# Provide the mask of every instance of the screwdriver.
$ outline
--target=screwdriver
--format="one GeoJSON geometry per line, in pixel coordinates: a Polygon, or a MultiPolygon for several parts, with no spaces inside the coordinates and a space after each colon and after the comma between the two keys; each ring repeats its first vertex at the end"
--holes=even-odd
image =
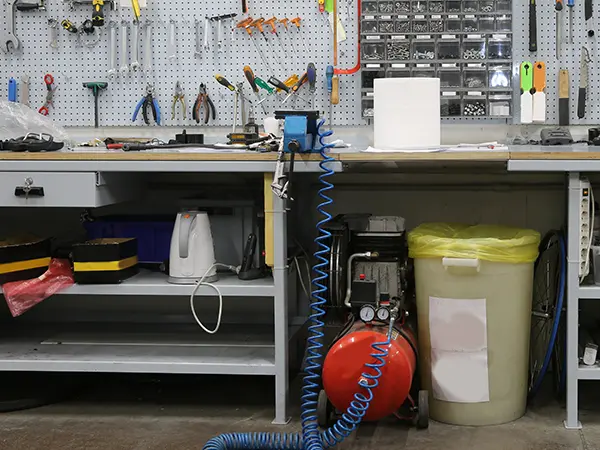
{"type": "Polygon", "coordinates": [[[316,66],[312,62],[307,65],[307,80],[308,78],[310,96],[309,101],[309,107],[314,109],[314,100],[316,89],[316,66]]]}
{"type": "Polygon", "coordinates": [[[560,40],[561,34],[560,12],[563,10],[563,0],[556,0],[555,4],[556,18],[555,17],[556,23],[555,39],[556,41],[556,59],[560,59],[561,39],[560,40]]]}
{"type": "Polygon", "coordinates": [[[265,107],[261,101],[261,97],[259,93],[259,89],[256,82],[256,78],[250,66],[246,65],[243,69],[244,75],[245,73],[246,78],[251,86],[252,90],[256,96],[258,100],[258,104],[260,104],[266,116],[268,114],[265,107]]]}
{"type": "Polygon", "coordinates": [[[276,88],[285,92],[289,94],[291,88],[283,82],[279,80],[273,76],[271,76],[268,81],[268,83],[272,85],[276,88]]]}
{"type": "Polygon", "coordinates": [[[569,10],[569,35],[568,42],[573,43],[573,14],[574,0],[567,0],[567,6],[569,10]]]}
{"type": "Polygon", "coordinates": [[[251,26],[253,19],[249,17],[241,21],[236,24],[236,28],[240,28],[244,29],[249,36],[254,45],[256,50],[269,72],[274,72],[261,50],[253,34],[251,26]]]}
{"type": "Polygon", "coordinates": [[[258,77],[255,77],[255,81],[258,87],[262,89],[267,91],[267,95],[258,102],[260,104],[266,100],[269,96],[275,93],[275,89],[269,86],[267,82],[258,77]]]}
{"type": "Polygon", "coordinates": [[[308,46],[307,48],[306,42],[302,33],[300,30],[301,24],[301,20],[302,20],[299,16],[295,18],[290,20],[290,22],[296,26],[298,34],[299,34],[302,40],[302,42],[306,52],[309,53],[308,46]]]}
{"type": "Polygon", "coordinates": [[[298,53],[295,46],[293,39],[291,38],[288,26],[289,19],[288,18],[284,18],[279,21],[284,27],[286,36],[291,45],[293,52],[298,57],[298,53]]]}
{"type": "Polygon", "coordinates": [[[218,83],[229,89],[230,91],[234,92],[236,91],[236,87],[229,82],[225,77],[219,74],[216,74],[215,77],[218,83]]]}
{"type": "Polygon", "coordinates": [[[308,72],[305,72],[296,83],[291,88],[289,92],[288,90],[288,94],[282,103],[284,103],[294,94],[298,91],[298,89],[308,81],[308,72]]]}
{"type": "Polygon", "coordinates": [[[329,117],[330,127],[331,128],[333,120],[333,102],[331,101],[333,86],[333,81],[334,69],[332,65],[328,65],[326,69],[327,89],[327,91],[330,97],[329,113],[329,117]]]}

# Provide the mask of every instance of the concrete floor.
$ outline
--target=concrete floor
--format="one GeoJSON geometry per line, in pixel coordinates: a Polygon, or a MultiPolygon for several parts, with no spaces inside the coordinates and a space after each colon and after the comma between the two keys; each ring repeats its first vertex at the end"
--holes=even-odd
{"type": "MultiPolygon", "coordinates": [[[[294,432],[299,430],[297,399],[293,407],[294,420],[286,427],[271,426],[273,381],[269,378],[203,377],[143,377],[95,375],[86,377],[84,385],[73,382],[77,389],[73,397],[62,402],[25,411],[6,413],[0,416],[0,449],[88,450],[199,449],[212,436],[221,432],[278,431],[294,432]]],[[[505,450],[585,450],[600,449],[600,404],[592,386],[581,416],[585,428],[580,431],[568,431],[563,428],[564,409],[553,399],[534,405],[522,419],[507,425],[475,428],[450,426],[433,422],[428,430],[417,430],[390,419],[378,424],[365,424],[339,448],[349,450],[389,449],[436,450],[460,449],[505,450]]],[[[10,388],[9,381],[0,379],[4,388],[10,388]]]]}

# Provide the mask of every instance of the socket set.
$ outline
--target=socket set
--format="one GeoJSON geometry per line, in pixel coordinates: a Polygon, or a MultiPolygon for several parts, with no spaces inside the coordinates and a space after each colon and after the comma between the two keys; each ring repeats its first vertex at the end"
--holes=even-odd
{"type": "Polygon", "coordinates": [[[363,117],[371,117],[373,113],[372,97],[373,81],[377,78],[406,77],[436,77],[440,79],[442,105],[441,112],[442,117],[472,118],[511,118],[512,112],[512,2],[503,0],[363,0],[361,23],[362,107],[363,117]]]}

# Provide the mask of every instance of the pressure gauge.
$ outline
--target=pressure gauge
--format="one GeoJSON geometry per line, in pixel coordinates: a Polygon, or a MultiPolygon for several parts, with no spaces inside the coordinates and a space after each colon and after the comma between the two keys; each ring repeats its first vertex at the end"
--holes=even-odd
{"type": "Polygon", "coordinates": [[[377,309],[376,314],[378,320],[383,321],[387,321],[390,317],[390,313],[389,309],[384,307],[381,307],[377,309]]]}
{"type": "Polygon", "coordinates": [[[371,305],[365,305],[360,309],[359,313],[360,319],[364,322],[371,322],[375,317],[375,308],[371,305]]]}

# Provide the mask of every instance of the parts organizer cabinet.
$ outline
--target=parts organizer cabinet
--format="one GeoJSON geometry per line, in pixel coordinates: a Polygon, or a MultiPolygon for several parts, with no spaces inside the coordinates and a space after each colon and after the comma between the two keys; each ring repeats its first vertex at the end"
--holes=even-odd
{"type": "MultiPolygon", "coordinates": [[[[0,371],[122,372],[141,373],[275,375],[275,424],[287,423],[288,371],[288,286],[286,220],[284,202],[274,196],[271,218],[273,225],[273,278],[243,282],[232,276],[224,276],[216,283],[225,297],[274,298],[274,329],[238,327],[232,331],[225,329],[211,337],[196,327],[183,329],[167,324],[164,328],[136,326],[136,334],[116,324],[100,329],[88,326],[64,330],[20,330],[18,325],[2,331],[0,338],[0,371]]],[[[275,155],[245,154],[119,154],[85,154],[62,152],[41,155],[2,154],[0,161],[0,207],[29,206],[91,207],[107,205],[129,198],[121,188],[133,173],[148,172],[229,173],[254,172],[271,176],[275,168],[275,155]],[[44,188],[44,196],[14,197],[15,187],[25,183],[44,188]]],[[[76,285],[61,293],[61,298],[73,296],[121,296],[190,296],[191,286],[168,285],[166,275],[143,272],[119,285],[76,285]]],[[[295,162],[295,172],[318,172],[318,161],[301,160],[295,162]]],[[[211,289],[200,288],[197,296],[215,296],[211,289]]],[[[338,171],[341,163],[335,162],[332,167],[338,171]]],[[[297,308],[291,306],[290,313],[296,312],[297,308]]]]}

